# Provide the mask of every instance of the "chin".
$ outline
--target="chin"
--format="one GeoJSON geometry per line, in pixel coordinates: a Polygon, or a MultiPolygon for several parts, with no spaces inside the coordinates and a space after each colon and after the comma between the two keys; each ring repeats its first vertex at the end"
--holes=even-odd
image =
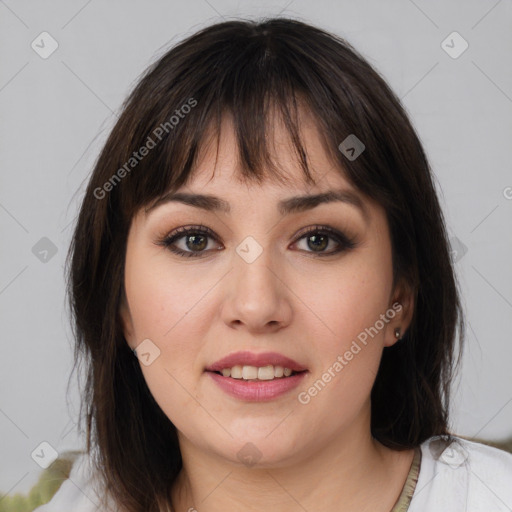
{"type": "Polygon", "coordinates": [[[264,432],[259,432],[256,428],[256,433],[251,434],[251,429],[247,430],[245,435],[237,433],[236,437],[231,443],[231,448],[227,456],[234,463],[243,465],[247,467],[260,468],[268,468],[284,466],[292,460],[297,458],[301,449],[301,445],[294,441],[295,438],[288,432],[272,432],[272,429],[266,428],[264,432]]]}

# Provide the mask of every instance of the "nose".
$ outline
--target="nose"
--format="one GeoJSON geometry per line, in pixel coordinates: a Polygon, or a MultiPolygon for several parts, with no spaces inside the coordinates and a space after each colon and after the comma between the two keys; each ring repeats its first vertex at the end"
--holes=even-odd
{"type": "Polygon", "coordinates": [[[268,333],[277,331],[290,324],[293,312],[291,301],[293,294],[282,269],[276,262],[268,250],[264,250],[253,262],[237,254],[234,258],[234,267],[225,280],[225,297],[222,310],[223,321],[232,328],[239,329],[245,329],[253,333],[268,333]]]}

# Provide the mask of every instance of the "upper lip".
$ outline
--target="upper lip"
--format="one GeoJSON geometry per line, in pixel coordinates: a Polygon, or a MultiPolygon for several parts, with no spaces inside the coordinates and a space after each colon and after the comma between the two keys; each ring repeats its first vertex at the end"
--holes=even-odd
{"type": "Polygon", "coordinates": [[[270,365],[277,366],[281,366],[292,370],[298,372],[306,370],[302,365],[292,359],[278,353],[273,352],[255,353],[248,351],[241,351],[231,354],[206,367],[206,371],[220,371],[227,368],[231,368],[236,365],[262,367],[270,365]]]}

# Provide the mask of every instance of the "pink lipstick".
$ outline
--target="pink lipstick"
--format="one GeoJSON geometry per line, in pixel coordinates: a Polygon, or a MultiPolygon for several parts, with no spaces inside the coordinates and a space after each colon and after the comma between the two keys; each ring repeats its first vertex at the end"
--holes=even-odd
{"type": "Polygon", "coordinates": [[[283,395],[299,385],[309,371],[301,364],[290,358],[274,352],[267,352],[258,354],[246,351],[231,354],[206,367],[205,370],[219,388],[232,397],[246,401],[268,401],[283,395]]]}

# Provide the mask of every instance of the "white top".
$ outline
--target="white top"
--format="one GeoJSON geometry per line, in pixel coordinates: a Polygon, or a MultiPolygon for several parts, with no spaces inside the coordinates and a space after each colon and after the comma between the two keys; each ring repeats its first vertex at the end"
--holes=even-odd
{"type": "MultiPolygon", "coordinates": [[[[421,445],[421,463],[418,479],[410,505],[406,512],[512,512],[512,454],[489,446],[469,441],[456,437],[454,442],[448,446],[440,437],[432,437],[421,445]]],[[[75,461],[68,479],[63,482],[61,486],[48,504],[36,508],[33,512],[99,512],[98,503],[97,485],[90,477],[87,455],[83,454],[75,461]]]]}

